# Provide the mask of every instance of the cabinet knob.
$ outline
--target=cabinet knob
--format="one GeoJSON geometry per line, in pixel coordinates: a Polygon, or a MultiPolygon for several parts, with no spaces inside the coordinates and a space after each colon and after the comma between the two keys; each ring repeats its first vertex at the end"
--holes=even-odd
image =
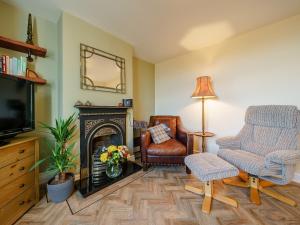
{"type": "Polygon", "coordinates": [[[24,183],[20,185],[19,188],[22,188],[26,185],[24,183]]]}
{"type": "Polygon", "coordinates": [[[19,170],[20,171],[26,170],[25,169],[24,165],[23,167],[20,167],[19,170]]]}
{"type": "Polygon", "coordinates": [[[19,149],[19,154],[23,154],[25,151],[25,149],[21,149],[20,151],[19,149]]]}

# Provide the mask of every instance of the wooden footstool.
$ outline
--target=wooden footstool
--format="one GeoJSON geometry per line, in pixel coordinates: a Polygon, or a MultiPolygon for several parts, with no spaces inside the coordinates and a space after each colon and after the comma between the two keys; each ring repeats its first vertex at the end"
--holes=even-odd
{"type": "Polygon", "coordinates": [[[202,206],[202,211],[205,213],[209,213],[211,209],[211,205],[212,199],[214,199],[230,205],[236,208],[238,204],[236,200],[222,195],[216,192],[213,188],[213,181],[225,178],[236,176],[239,174],[239,170],[234,166],[225,161],[214,154],[210,153],[198,153],[200,154],[195,154],[187,156],[184,161],[186,165],[199,180],[205,183],[204,188],[200,188],[187,185],[186,184],[185,189],[192,192],[197,194],[204,195],[204,198],[202,206]]]}

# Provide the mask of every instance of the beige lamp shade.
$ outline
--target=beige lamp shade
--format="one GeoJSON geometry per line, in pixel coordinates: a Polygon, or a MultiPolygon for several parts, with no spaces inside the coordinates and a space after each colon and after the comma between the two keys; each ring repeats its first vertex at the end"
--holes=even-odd
{"type": "Polygon", "coordinates": [[[192,98],[211,98],[216,97],[216,96],[212,87],[211,80],[209,76],[202,76],[197,78],[197,82],[196,87],[192,95],[192,98]]]}

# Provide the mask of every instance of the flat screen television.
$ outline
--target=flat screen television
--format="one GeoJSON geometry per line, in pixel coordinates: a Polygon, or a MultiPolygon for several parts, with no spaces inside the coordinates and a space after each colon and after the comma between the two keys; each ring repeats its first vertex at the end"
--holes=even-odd
{"type": "Polygon", "coordinates": [[[32,131],[35,127],[34,102],[34,84],[33,82],[18,78],[19,77],[8,76],[0,74],[0,141],[3,143],[4,140],[11,138],[18,134],[25,132],[32,131]]]}

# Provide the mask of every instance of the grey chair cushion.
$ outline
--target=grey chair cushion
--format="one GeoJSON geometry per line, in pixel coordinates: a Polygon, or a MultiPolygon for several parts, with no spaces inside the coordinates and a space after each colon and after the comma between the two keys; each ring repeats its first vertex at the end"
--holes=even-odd
{"type": "Polygon", "coordinates": [[[230,163],[234,165],[242,170],[246,171],[249,173],[257,175],[261,173],[260,172],[264,167],[264,157],[245,151],[241,150],[220,149],[218,152],[218,156],[230,163]]]}
{"type": "Polygon", "coordinates": [[[284,149],[296,149],[297,143],[297,138],[296,140],[297,132],[297,128],[286,129],[288,128],[264,127],[259,126],[255,125],[251,125],[247,124],[243,128],[241,134],[240,133],[241,139],[241,149],[247,151],[263,156],[271,152],[284,149]]]}
{"type": "Polygon", "coordinates": [[[185,158],[185,162],[186,166],[190,169],[195,176],[202,181],[208,181],[226,178],[228,177],[237,176],[239,172],[237,168],[220,158],[215,154],[209,153],[201,153],[197,154],[193,154],[186,157],[185,158]]]}
{"type": "Polygon", "coordinates": [[[273,127],[290,128],[294,128],[296,127],[296,123],[298,112],[297,108],[296,106],[286,105],[263,105],[261,106],[252,106],[248,107],[245,118],[245,122],[248,124],[260,126],[265,127],[273,127]]]}
{"type": "Polygon", "coordinates": [[[241,144],[240,137],[237,136],[233,137],[228,136],[228,137],[219,138],[216,142],[217,146],[218,144],[221,149],[239,149],[241,148],[241,144]]]}

